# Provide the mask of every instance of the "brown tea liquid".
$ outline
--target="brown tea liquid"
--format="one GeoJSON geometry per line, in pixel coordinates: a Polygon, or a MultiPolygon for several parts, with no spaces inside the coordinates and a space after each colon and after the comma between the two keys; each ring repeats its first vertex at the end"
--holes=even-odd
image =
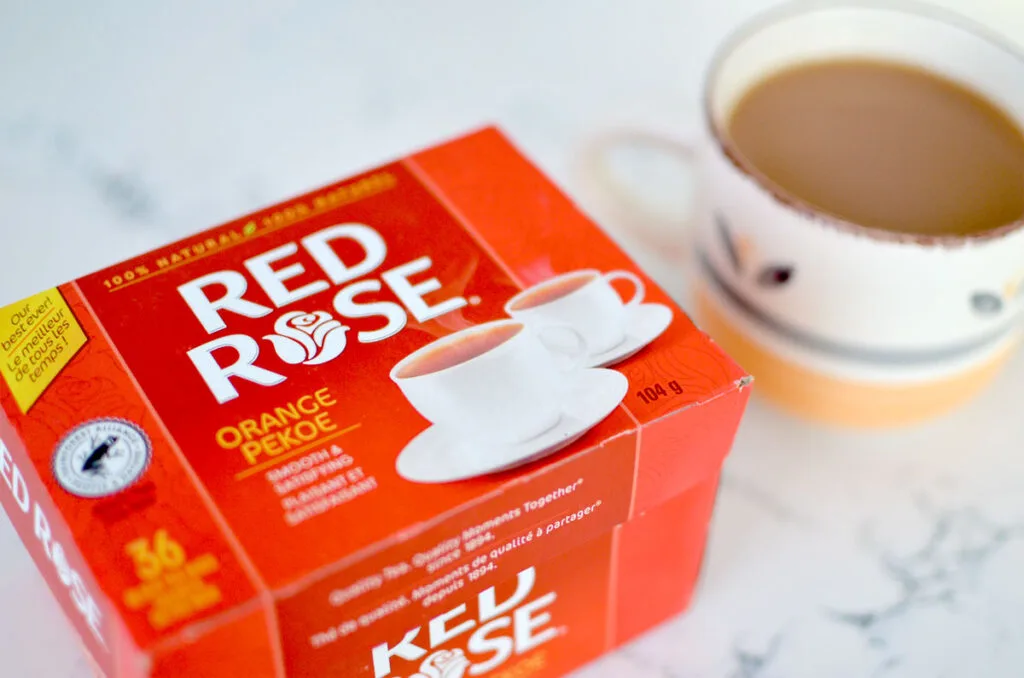
{"type": "Polygon", "coordinates": [[[468,333],[457,340],[439,345],[427,350],[416,359],[407,364],[398,376],[402,378],[408,378],[426,375],[461,364],[496,348],[518,334],[523,327],[515,325],[503,325],[476,332],[468,333]]]}
{"type": "Polygon", "coordinates": [[[1024,217],[1024,134],[1014,121],[990,101],[959,84],[924,70],[888,62],[852,59],[809,63],[781,71],[753,87],[738,103],[728,124],[728,134],[741,154],[780,189],[821,210],[857,224],[897,232],[936,235],[965,235],[994,229],[1024,217]]]}
{"type": "Polygon", "coordinates": [[[543,305],[555,301],[572,293],[589,283],[596,277],[593,273],[582,273],[573,276],[569,276],[545,285],[540,285],[526,293],[515,302],[512,308],[514,310],[523,310],[543,305]]]}

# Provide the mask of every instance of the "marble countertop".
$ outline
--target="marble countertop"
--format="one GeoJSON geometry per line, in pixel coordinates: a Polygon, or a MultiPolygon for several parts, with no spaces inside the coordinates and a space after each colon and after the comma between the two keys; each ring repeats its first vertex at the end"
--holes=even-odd
{"type": "MultiPolygon", "coordinates": [[[[496,121],[686,303],[686,287],[679,267],[630,239],[630,219],[608,213],[586,190],[577,171],[578,152],[588,136],[615,120],[689,128],[696,121],[701,72],[714,46],[732,27],[767,1],[637,0],[522,0],[512,3],[436,0],[430,3],[300,2],[59,3],[5,3],[0,30],[0,305],[201,228],[383,161],[487,121],[496,121]]],[[[971,678],[1024,676],[1024,421],[1021,408],[1022,354],[992,388],[966,408],[930,425],[885,434],[830,431],[792,420],[754,400],[728,463],[701,588],[691,612],[579,673],[580,678],[971,678]]],[[[0,522],[0,673],[11,678],[84,678],[89,674],[75,640],[5,517],[0,522]]],[[[1024,44],[1024,13],[1017,0],[945,0],[1024,44]]],[[[667,188],[660,197],[673,209],[685,196],[667,188]]]]}

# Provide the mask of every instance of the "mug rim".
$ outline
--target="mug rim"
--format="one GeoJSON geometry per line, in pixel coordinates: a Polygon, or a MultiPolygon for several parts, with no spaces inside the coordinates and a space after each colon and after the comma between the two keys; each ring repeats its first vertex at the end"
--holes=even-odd
{"type": "MultiPolygon", "coordinates": [[[[783,207],[796,212],[814,222],[847,233],[899,245],[916,245],[930,247],[949,247],[1002,239],[1024,229],[1024,215],[998,227],[961,235],[908,233],[867,226],[824,211],[781,187],[753,165],[730,138],[725,128],[716,121],[713,109],[713,94],[725,62],[741,44],[767,27],[786,19],[834,9],[866,9],[931,20],[968,33],[1013,57],[1024,72],[1024,53],[1006,38],[981,23],[952,10],[914,0],[789,0],[749,19],[731,32],[717,47],[705,73],[702,108],[705,122],[717,147],[735,169],[755,182],[757,186],[783,207]]],[[[1012,115],[1015,125],[1024,137],[1024,120],[1012,115]]]]}
{"type": "Polygon", "coordinates": [[[593,275],[594,279],[590,281],[586,284],[564,296],[568,296],[604,276],[605,273],[595,268],[583,268],[564,272],[548,278],[521,290],[508,300],[504,306],[504,310],[508,313],[518,313],[527,312],[546,305],[544,304],[523,309],[512,309],[515,302],[528,293],[535,291],[539,288],[552,284],[556,281],[573,276],[589,275],[593,275]]]}
{"type": "Polygon", "coordinates": [[[430,377],[451,371],[473,362],[484,355],[490,354],[521,334],[526,328],[524,323],[515,319],[505,318],[480,323],[436,339],[422,346],[408,354],[392,367],[389,373],[391,380],[397,384],[430,377]],[[411,376],[402,376],[400,372],[422,355],[429,350],[448,345],[467,335],[502,326],[518,326],[518,331],[492,350],[479,354],[461,362],[441,369],[422,374],[411,376]]]}

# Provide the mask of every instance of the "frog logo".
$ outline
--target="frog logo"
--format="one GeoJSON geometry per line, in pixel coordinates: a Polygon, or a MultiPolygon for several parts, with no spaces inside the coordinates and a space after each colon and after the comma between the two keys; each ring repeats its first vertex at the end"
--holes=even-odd
{"type": "Polygon", "coordinates": [[[127,421],[111,418],[104,418],[90,421],[79,426],[66,435],[56,448],[52,464],[54,474],[59,484],[68,492],[81,498],[96,499],[111,496],[124,490],[137,482],[149,466],[153,446],[148,437],[139,426],[127,421]]]}
{"type": "Polygon", "coordinates": [[[347,333],[350,328],[323,311],[308,313],[301,311],[293,311],[281,315],[274,324],[275,333],[263,337],[270,342],[281,360],[290,365],[300,364],[309,366],[322,365],[335,359],[343,353],[347,344],[347,333]]]}

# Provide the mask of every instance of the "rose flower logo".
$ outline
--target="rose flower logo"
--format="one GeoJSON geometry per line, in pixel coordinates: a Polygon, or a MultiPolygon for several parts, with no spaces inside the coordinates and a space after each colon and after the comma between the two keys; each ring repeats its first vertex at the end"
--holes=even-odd
{"type": "Polygon", "coordinates": [[[428,657],[422,664],[418,673],[409,678],[463,678],[465,671],[470,665],[462,650],[442,650],[428,657]]]}
{"type": "Polygon", "coordinates": [[[346,349],[347,339],[346,334],[349,329],[325,311],[316,311],[309,313],[297,311],[284,314],[277,319],[274,325],[275,334],[267,335],[264,338],[272,343],[279,357],[288,364],[321,365],[336,358],[346,349]]]}

